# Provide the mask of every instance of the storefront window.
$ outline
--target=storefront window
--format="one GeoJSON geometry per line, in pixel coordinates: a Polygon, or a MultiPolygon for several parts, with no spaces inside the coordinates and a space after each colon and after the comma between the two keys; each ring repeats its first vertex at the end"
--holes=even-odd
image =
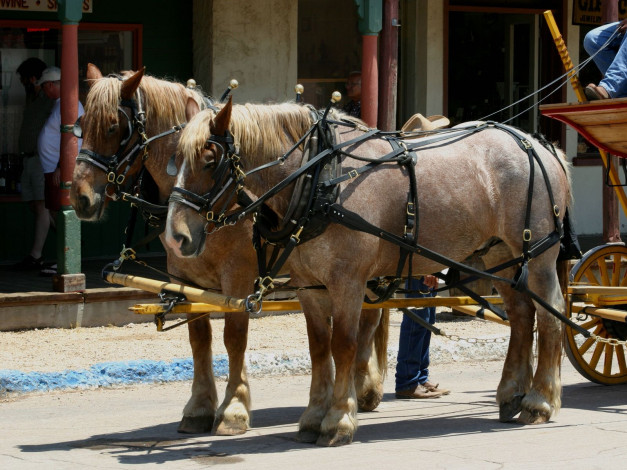
{"type": "MultiPolygon", "coordinates": [[[[42,60],[48,65],[60,66],[62,32],[58,28],[58,23],[16,22],[0,22],[0,71],[2,79],[0,87],[1,98],[0,113],[0,194],[19,194],[20,159],[18,157],[18,138],[25,98],[25,90],[16,71],[20,64],[28,58],[35,57],[42,60]]],[[[79,80],[80,85],[79,98],[84,104],[87,91],[87,85],[84,79],[88,62],[96,64],[104,74],[137,68],[141,62],[138,54],[141,29],[140,25],[111,25],[81,24],[78,33],[79,80]]]]}

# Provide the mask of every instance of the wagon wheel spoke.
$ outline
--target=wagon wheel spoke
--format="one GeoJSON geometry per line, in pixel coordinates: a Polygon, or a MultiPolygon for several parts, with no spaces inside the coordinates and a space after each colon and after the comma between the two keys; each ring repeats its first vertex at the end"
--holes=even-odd
{"type": "Polygon", "coordinates": [[[593,270],[590,270],[584,273],[584,277],[589,281],[588,283],[592,285],[600,286],[601,284],[593,270]]]}
{"type": "MultiPolygon", "coordinates": [[[[579,353],[583,356],[594,343],[595,345],[595,339],[592,337],[588,337],[582,344],[578,349],[579,353]]],[[[598,318],[594,321],[598,323],[597,327],[593,333],[596,335],[602,330],[602,325],[600,324],[598,318]]]]}
{"type": "Polygon", "coordinates": [[[601,278],[601,285],[604,286],[609,286],[610,284],[608,273],[608,268],[607,264],[606,259],[605,257],[598,259],[597,264],[601,278]]]}
{"type": "Polygon", "coordinates": [[[614,254],[613,257],[613,262],[612,267],[613,265],[612,276],[611,285],[614,286],[618,286],[620,281],[621,268],[622,264],[621,262],[622,258],[623,257],[619,254],[614,254]]]}
{"type": "Polygon", "coordinates": [[[581,327],[587,330],[589,330],[600,321],[596,318],[594,318],[582,324],[581,327]]]}
{"type": "Polygon", "coordinates": [[[604,349],[604,345],[601,343],[596,343],[592,356],[589,362],[589,365],[595,370],[597,366],[602,353],[604,349]]]}
{"type": "Polygon", "coordinates": [[[612,373],[612,366],[613,360],[614,346],[608,343],[609,344],[605,344],[605,358],[604,362],[603,371],[605,375],[611,375],[612,373]]]}

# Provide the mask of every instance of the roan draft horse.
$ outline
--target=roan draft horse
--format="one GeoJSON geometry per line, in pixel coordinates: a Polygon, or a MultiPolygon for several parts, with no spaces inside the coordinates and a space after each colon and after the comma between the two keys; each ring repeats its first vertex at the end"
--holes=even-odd
{"type": "Polygon", "coordinates": [[[409,152],[410,140],[399,141],[331,109],[313,116],[308,107],[293,103],[270,105],[225,105],[220,112],[199,109],[192,101],[188,103],[188,122],[179,142],[177,160],[179,171],[169,206],[165,242],[180,257],[202,256],[205,240],[221,234],[214,226],[227,226],[265,205],[275,212],[274,231],[289,228],[287,247],[295,246],[286,263],[295,286],[323,286],[327,289],[298,291],[307,321],[313,374],[308,405],[299,422],[298,439],[323,445],[341,445],[351,442],[357,427],[357,411],[353,381],[359,314],[368,280],[396,273],[397,278],[413,273],[435,273],[443,268],[447,259],[454,265],[477,251],[487,252],[483,257],[487,269],[498,267],[492,279],[502,298],[511,326],[511,339],[496,397],[502,422],[517,418],[522,423],[544,423],[560,408],[561,323],[558,318],[565,307],[556,267],[560,243],[545,243],[560,240],[564,212],[570,202],[570,182],[563,152],[552,152],[536,139],[515,129],[495,123],[473,123],[419,139],[409,152]],[[300,216],[283,217],[293,205],[291,198],[300,177],[313,179],[310,202],[300,216]],[[254,202],[240,211],[221,210],[223,201],[243,187],[254,202]],[[304,155],[311,146],[305,136],[323,126],[318,138],[330,140],[324,150],[304,155]],[[537,318],[538,362],[533,375],[533,319],[537,318]],[[327,128],[338,133],[336,141],[322,136],[327,128]],[[407,264],[399,263],[399,252],[410,252],[407,264]],[[303,239],[312,224],[315,236],[303,239]],[[500,265],[518,257],[519,265],[500,265]],[[335,170],[320,165],[336,161],[335,170]],[[214,214],[210,224],[205,216],[214,214]],[[538,240],[544,248],[536,251],[538,240]]]}
{"type": "MultiPolygon", "coordinates": [[[[98,221],[102,218],[109,200],[118,198],[121,191],[128,186],[129,192],[143,194],[138,181],[143,170],[147,171],[158,189],[158,196],[143,207],[150,212],[152,205],[165,205],[170,194],[176,172],[170,157],[174,154],[180,134],[173,129],[185,122],[185,106],[189,98],[204,107],[201,94],[180,84],[144,75],[143,71],[122,73],[118,76],[103,77],[96,66],[89,64],[87,74],[90,87],[81,124],[83,145],[76,163],[71,190],[71,201],[78,217],[84,220],[98,221]],[[149,150],[136,156],[132,153],[150,138],[149,150]]],[[[248,313],[232,313],[225,316],[224,340],[229,359],[229,377],[224,399],[218,409],[217,392],[212,368],[211,327],[208,316],[193,319],[188,325],[194,365],[192,395],[185,407],[178,431],[186,433],[200,433],[212,430],[218,434],[231,435],[244,433],[250,426],[251,418],[249,385],[244,362],[249,318],[248,313]]],[[[249,293],[257,274],[255,253],[250,243],[252,228],[250,219],[235,226],[229,227],[210,239],[204,254],[194,259],[178,259],[166,245],[168,272],[177,278],[188,279],[205,288],[219,289],[226,295],[241,297],[249,293]]],[[[382,384],[386,365],[387,321],[378,322],[380,312],[375,309],[364,312],[360,370],[362,375],[360,407],[369,411],[379,404],[383,393],[382,384]],[[370,361],[371,354],[377,354],[375,361],[370,361]],[[376,339],[378,352],[372,345],[376,339]]],[[[151,212],[147,217],[161,217],[151,212]]]]}

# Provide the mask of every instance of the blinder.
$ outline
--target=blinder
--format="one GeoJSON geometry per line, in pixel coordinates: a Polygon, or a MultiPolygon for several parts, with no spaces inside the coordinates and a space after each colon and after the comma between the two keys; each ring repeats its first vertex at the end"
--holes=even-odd
{"type": "Polygon", "coordinates": [[[81,125],[82,118],[82,114],[81,116],[79,116],[72,128],[72,134],[79,139],[83,137],[83,133],[81,125]]]}
{"type": "Polygon", "coordinates": [[[220,156],[216,158],[217,163],[212,175],[214,183],[210,191],[202,196],[185,189],[175,186],[172,191],[169,201],[184,204],[196,211],[208,221],[220,226],[225,221],[225,213],[234,195],[238,193],[243,186],[242,183],[246,175],[241,167],[238,152],[234,142],[233,135],[227,130],[224,135],[213,135],[206,140],[204,148],[208,150],[213,143],[219,150],[220,156]],[[232,185],[235,185],[231,195],[227,200],[216,219],[213,207],[232,185]]]}

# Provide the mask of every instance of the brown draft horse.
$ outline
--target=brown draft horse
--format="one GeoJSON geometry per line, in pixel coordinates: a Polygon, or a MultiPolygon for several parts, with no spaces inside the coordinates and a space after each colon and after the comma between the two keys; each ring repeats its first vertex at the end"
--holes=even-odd
{"type": "MultiPolygon", "coordinates": [[[[100,161],[106,167],[115,154],[119,160],[141,137],[129,121],[133,114],[131,107],[140,107],[145,113],[145,133],[149,138],[166,132],[174,126],[185,122],[185,106],[188,98],[203,103],[200,94],[180,84],[145,76],[143,71],[122,73],[119,77],[104,77],[94,65],[90,64],[87,72],[90,88],[81,125],[83,132],[82,156],[77,159],[71,190],[71,201],[78,217],[84,220],[98,221],[102,218],[111,193],[115,189],[107,179],[107,173],[87,158],[101,156],[100,161]]],[[[244,362],[249,318],[247,313],[236,313],[225,316],[224,340],[229,359],[229,375],[224,400],[217,410],[218,398],[212,366],[211,327],[208,316],[188,322],[189,337],[193,355],[194,373],[191,396],[185,407],[178,431],[186,433],[199,433],[213,430],[218,434],[231,435],[244,433],[250,426],[251,414],[250,391],[244,362]]],[[[202,287],[218,289],[228,295],[239,297],[249,294],[257,274],[255,253],[251,245],[251,220],[222,231],[210,240],[205,254],[196,259],[180,259],[166,246],[168,271],[175,276],[191,280],[202,287]]],[[[377,324],[380,314],[378,310],[364,312],[360,370],[362,377],[360,407],[373,410],[381,400],[387,338],[387,321],[377,324]],[[373,338],[381,345],[376,352],[372,346],[373,338]],[[376,361],[370,361],[371,354],[377,354],[376,361]]],[[[127,169],[128,162],[115,170],[118,175],[125,173],[127,185],[144,165],[159,189],[159,204],[165,204],[175,179],[167,173],[169,158],[175,153],[179,133],[171,133],[150,143],[148,154],[139,156],[127,169]]]]}
{"type": "MultiPolygon", "coordinates": [[[[479,125],[470,123],[444,141],[438,137],[417,151],[416,175],[419,206],[419,245],[459,262],[474,252],[491,247],[483,258],[488,269],[517,257],[524,250],[523,235],[532,243],[551,233],[557,233],[571,196],[568,169],[562,152],[558,157],[528,134],[518,141],[509,133],[515,129],[490,125],[477,132],[466,131],[479,125]],[[534,180],[529,225],[524,225],[530,177],[530,158],[521,142],[533,148],[546,171],[548,183],[539,175],[534,180]],[[547,186],[552,188],[555,206],[551,205],[547,186]]],[[[397,245],[365,232],[352,230],[340,223],[331,223],[324,233],[296,247],[286,264],[296,285],[324,285],[327,290],[303,291],[298,294],[306,316],[313,371],[309,403],[300,420],[298,435],[300,440],[329,446],[350,443],[358,426],[353,381],[360,307],[368,279],[395,274],[400,253],[397,245]]],[[[289,179],[302,165],[301,147],[288,151],[315,123],[308,108],[292,103],[269,105],[227,105],[218,113],[211,110],[199,111],[193,102],[188,103],[188,123],[179,141],[177,194],[209,195],[224,154],[222,141],[232,134],[236,155],[232,158],[248,172],[243,184],[246,190],[257,198],[289,179]],[[271,162],[280,161],[288,154],[283,163],[251,171],[271,162]]],[[[522,423],[545,423],[560,407],[561,322],[544,307],[563,312],[565,307],[555,266],[560,244],[555,244],[528,263],[528,286],[541,300],[511,286],[517,265],[498,273],[505,281],[495,282],[511,322],[511,339],[496,397],[502,422],[517,418],[522,423]],[[533,319],[537,318],[538,344],[537,369],[533,375],[533,319]]],[[[347,145],[342,151],[342,174],[347,176],[339,185],[338,207],[358,215],[374,226],[393,234],[403,234],[409,190],[408,169],[393,162],[380,164],[361,174],[356,170],[366,165],[355,157],[375,159],[390,152],[390,144],[382,138],[371,138],[347,145]]],[[[167,217],[166,242],[177,255],[187,257],[202,256],[205,240],[220,235],[220,230],[208,236],[206,220],[173,193],[167,217]]],[[[281,219],[289,204],[293,183],[265,201],[281,219]]],[[[413,273],[434,273],[444,268],[440,262],[421,256],[413,256],[413,273]]],[[[370,131],[362,126],[338,126],[339,142],[350,142],[370,131]]],[[[332,110],[329,115],[336,121],[350,118],[332,110]]],[[[535,161],[535,175],[541,174],[535,161]]]]}

